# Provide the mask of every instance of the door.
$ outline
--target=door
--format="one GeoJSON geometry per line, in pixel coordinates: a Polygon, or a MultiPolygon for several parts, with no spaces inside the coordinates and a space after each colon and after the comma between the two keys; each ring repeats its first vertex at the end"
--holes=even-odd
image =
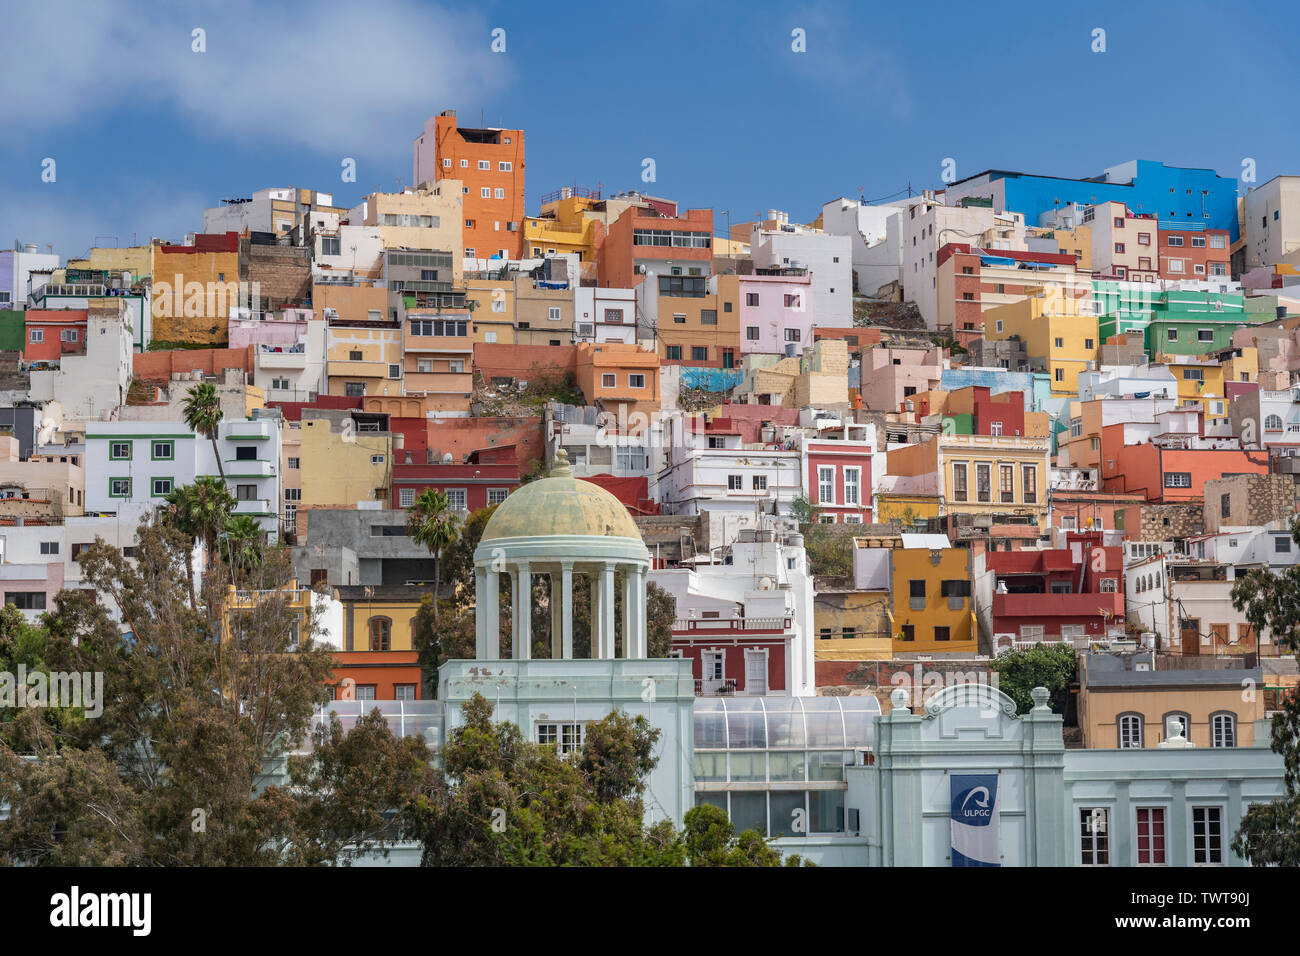
{"type": "Polygon", "coordinates": [[[749,695],[764,695],[767,691],[767,653],[762,650],[747,650],[745,652],[745,693],[749,695]]]}
{"type": "Polygon", "coordinates": [[[705,650],[701,656],[701,693],[705,695],[715,695],[720,692],[725,683],[725,652],[705,650]]]}
{"type": "Polygon", "coordinates": [[[1199,655],[1201,650],[1200,645],[1200,624],[1199,619],[1182,619],[1180,623],[1180,634],[1182,651],[1183,655],[1199,655]]]}

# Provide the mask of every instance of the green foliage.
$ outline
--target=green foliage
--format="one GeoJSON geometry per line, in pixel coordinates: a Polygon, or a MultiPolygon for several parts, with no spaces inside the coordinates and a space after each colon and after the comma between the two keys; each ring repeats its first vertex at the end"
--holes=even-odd
{"type": "Polygon", "coordinates": [[[808,563],[809,572],[815,575],[839,576],[852,574],[853,537],[851,532],[837,531],[837,526],[818,523],[813,523],[803,527],[804,545],[808,563]]]}
{"type": "Polygon", "coordinates": [[[451,507],[447,494],[440,489],[426,488],[415,500],[408,512],[407,527],[412,541],[425,547],[434,559],[434,594],[433,613],[436,622],[439,612],[437,597],[441,584],[440,558],[443,551],[456,540],[459,534],[459,516],[451,507]]]}
{"type": "MultiPolygon", "coordinates": [[[[1280,710],[1273,717],[1271,728],[1271,749],[1283,757],[1286,796],[1269,804],[1254,804],[1247,810],[1233,843],[1233,851],[1254,865],[1300,866],[1300,692],[1294,688],[1284,692],[1280,710]]],[[[1270,634],[1277,645],[1295,652],[1300,651],[1300,566],[1290,566],[1279,574],[1266,569],[1252,569],[1237,578],[1232,590],[1233,606],[1243,613],[1258,634],[1270,634]]],[[[1300,547],[1300,518],[1293,518],[1291,528],[1293,541],[1300,547]]]]}
{"type": "Polygon", "coordinates": [[[791,504],[792,512],[800,524],[810,524],[815,522],[820,510],[810,500],[806,495],[800,494],[794,498],[791,504]]]}
{"type": "Polygon", "coordinates": [[[1052,708],[1059,713],[1063,712],[1068,687],[1075,678],[1077,661],[1073,648],[1067,644],[1039,644],[1026,650],[1011,650],[999,655],[990,663],[990,667],[998,676],[998,688],[1015,702],[1019,714],[1029,713],[1033,706],[1031,692],[1034,687],[1043,686],[1052,694],[1052,708]]]}
{"type": "Polygon", "coordinates": [[[766,867],[812,865],[804,862],[798,854],[792,854],[784,858],[760,833],[752,829],[735,836],[734,827],[724,810],[709,804],[700,804],[685,813],[683,840],[689,865],[693,867],[766,867]]]}
{"type": "Polygon", "coordinates": [[[444,549],[442,556],[444,578],[456,591],[465,588],[473,588],[475,579],[474,570],[474,553],[480,544],[482,536],[488,522],[498,506],[492,505],[471,512],[460,526],[457,539],[444,549]]]}
{"type": "Polygon", "coordinates": [[[217,442],[218,427],[223,417],[218,394],[214,385],[209,382],[201,382],[192,387],[183,402],[182,409],[182,416],[187,426],[197,433],[209,437],[217,463],[219,473],[224,482],[224,468],[217,442]]]}

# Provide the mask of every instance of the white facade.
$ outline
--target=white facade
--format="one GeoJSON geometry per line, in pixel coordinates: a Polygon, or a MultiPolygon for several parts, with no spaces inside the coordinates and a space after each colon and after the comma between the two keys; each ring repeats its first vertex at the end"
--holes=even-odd
{"type": "Polygon", "coordinates": [[[380,226],[351,225],[339,225],[332,235],[319,233],[314,237],[312,268],[314,280],[327,282],[331,280],[354,279],[359,272],[373,277],[381,272],[382,243],[380,226]]]}
{"type": "Polygon", "coordinates": [[[751,237],[751,257],[756,268],[783,268],[804,267],[810,272],[814,294],[814,312],[820,325],[831,327],[848,327],[852,325],[852,240],[847,236],[818,232],[795,226],[784,226],[779,230],[764,230],[756,226],[751,237]]]}
{"type": "Polygon", "coordinates": [[[33,244],[19,244],[19,248],[5,251],[3,257],[4,264],[11,272],[6,278],[7,282],[0,282],[0,291],[11,291],[11,302],[0,302],[0,309],[25,309],[28,297],[38,291],[48,278],[48,275],[38,275],[35,282],[32,281],[32,273],[58,269],[61,263],[59,254],[37,252],[33,244]]]}
{"type": "Polygon", "coordinates": [[[326,350],[328,323],[321,321],[309,321],[305,332],[294,344],[285,346],[266,344],[255,345],[255,364],[252,383],[265,391],[265,401],[270,402],[288,401],[295,402],[312,401],[316,395],[327,393],[326,364],[326,350]]]}
{"type": "MultiPolygon", "coordinates": [[[[91,422],[86,433],[86,512],[111,514],[159,507],[173,489],[192,483],[197,476],[219,476],[211,441],[192,432],[183,422],[112,422],[91,422]]],[[[275,417],[221,422],[217,442],[228,487],[237,500],[235,515],[252,514],[269,534],[279,531],[281,436],[281,419],[275,417]]]]}
{"type": "Polygon", "coordinates": [[[791,515],[791,504],[803,491],[801,452],[742,445],[740,434],[694,433],[679,434],[680,429],[672,429],[671,440],[658,479],[659,500],[665,514],[690,515],[706,511],[791,515]]]}
{"type": "Polygon", "coordinates": [[[1126,395],[1149,393],[1149,398],[1178,399],[1178,380],[1166,365],[1149,366],[1106,366],[1098,370],[1082,371],[1078,373],[1078,392],[1080,402],[1104,398],[1120,398],[1126,395]]]}
{"type": "Polygon", "coordinates": [[[88,318],[85,354],[65,354],[59,359],[59,369],[30,372],[30,400],[46,403],[57,403],[61,417],[57,419],[60,423],[101,419],[125,402],[133,370],[132,334],[123,312],[113,315],[92,311],[88,318]]]}
{"type": "Polygon", "coordinates": [[[901,217],[903,245],[903,285],[905,298],[916,303],[929,329],[937,328],[938,307],[936,254],[942,246],[952,243],[964,243],[990,250],[1026,250],[1027,245],[1023,213],[996,213],[987,206],[966,207],[942,205],[930,197],[912,205],[901,217]]]}
{"type": "Polygon", "coordinates": [[[909,206],[922,200],[918,198],[876,205],[841,197],[823,205],[822,222],[824,231],[833,235],[846,236],[850,239],[852,269],[856,276],[859,294],[875,297],[881,285],[901,281],[903,264],[902,215],[909,206]]]}
{"type": "Polygon", "coordinates": [[[1300,250],[1300,176],[1277,176],[1261,186],[1249,190],[1243,200],[1243,205],[1246,270],[1286,262],[1295,264],[1300,250]]]}
{"type": "Polygon", "coordinates": [[[633,289],[594,287],[577,287],[575,291],[574,342],[618,343],[635,344],[637,340],[637,291],[633,289]]]}

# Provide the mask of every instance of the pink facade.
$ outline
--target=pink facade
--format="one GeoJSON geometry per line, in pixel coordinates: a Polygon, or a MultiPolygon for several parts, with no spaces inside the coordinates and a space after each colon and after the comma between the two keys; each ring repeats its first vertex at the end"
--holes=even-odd
{"type": "Polygon", "coordinates": [[[873,464],[874,450],[868,442],[837,440],[809,440],[805,443],[803,461],[808,498],[818,509],[818,520],[828,523],[871,523],[873,519],[873,464]]]}
{"type": "Polygon", "coordinates": [[[890,412],[900,411],[904,400],[911,395],[940,388],[943,361],[941,349],[893,349],[880,347],[863,351],[862,360],[860,394],[865,407],[872,410],[890,412]]]}
{"type": "Polygon", "coordinates": [[[814,306],[811,274],[778,276],[758,275],[738,276],[739,324],[741,355],[757,354],[801,356],[804,348],[813,344],[814,306]]]}
{"type": "Polygon", "coordinates": [[[786,693],[786,663],[792,639],[790,617],[766,619],[747,618],[680,620],[673,625],[672,655],[691,659],[697,695],[712,696],[723,694],[786,693]],[[755,682],[753,673],[746,674],[747,660],[752,661],[757,657],[766,657],[764,680],[755,682]]]}
{"type": "Polygon", "coordinates": [[[312,310],[285,309],[282,313],[266,319],[240,319],[232,318],[229,322],[229,347],[235,349],[253,345],[290,346],[297,344],[306,334],[309,321],[312,315],[312,310]]]}

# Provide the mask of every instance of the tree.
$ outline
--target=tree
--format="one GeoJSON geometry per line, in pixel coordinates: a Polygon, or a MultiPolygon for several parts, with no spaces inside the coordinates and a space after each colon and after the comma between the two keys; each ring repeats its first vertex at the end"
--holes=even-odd
{"type": "Polygon", "coordinates": [[[57,731],[36,709],[27,709],[13,722],[0,721],[0,803],[10,809],[0,824],[0,865],[261,865],[331,861],[360,841],[375,839],[381,853],[393,837],[390,828],[377,828],[376,814],[417,802],[424,779],[419,745],[391,740],[386,727],[363,721],[356,741],[332,726],[313,753],[297,760],[286,760],[305,743],[334,668],[331,648],[313,639],[320,627],[310,618],[303,624],[285,589],[293,572],[285,549],[268,550],[253,582],[267,590],[223,614],[225,573],[215,552],[216,572],[207,576],[198,610],[189,602],[182,565],[193,538],[163,522],[140,525],[134,559],[98,540],[79,557],[87,589],[61,592],[56,611],[45,616],[44,664],[53,671],[101,673],[106,694],[98,718],[71,711],[57,731]],[[293,786],[267,785],[288,761],[293,786]]]}
{"type": "Polygon", "coordinates": [[[952,355],[962,355],[968,352],[967,348],[962,345],[959,340],[951,336],[932,336],[932,344],[938,347],[946,350],[952,355]]]}
{"type": "Polygon", "coordinates": [[[799,866],[804,862],[799,855],[793,854],[784,858],[757,830],[749,829],[736,836],[732,824],[725,811],[713,805],[700,804],[685,813],[683,840],[689,865],[693,867],[758,867],[799,866]]]}
{"type": "Polygon", "coordinates": [[[434,564],[433,611],[435,624],[438,618],[438,596],[441,582],[440,575],[440,559],[442,551],[456,540],[458,533],[458,515],[452,510],[447,494],[440,489],[426,488],[415,500],[408,512],[407,527],[413,542],[425,546],[432,556],[434,564]]]}
{"type": "Polygon", "coordinates": [[[191,539],[186,558],[185,567],[192,609],[196,606],[193,548],[198,541],[203,541],[207,554],[211,555],[218,534],[226,525],[237,502],[222,480],[206,476],[196,478],[193,483],[175,488],[165,499],[166,503],[160,514],[162,521],[191,539]]]}
{"type": "Polygon", "coordinates": [[[1034,707],[1031,692],[1034,687],[1043,686],[1052,694],[1053,708],[1063,713],[1068,686],[1076,678],[1076,654],[1069,644],[1038,644],[1026,650],[1010,650],[995,657],[989,666],[998,676],[998,688],[1015,702],[1019,714],[1027,713],[1034,707]]]}
{"type": "Polygon", "coordinates": [[[250,572],[262,566],[265,556],[264,552],[267,541],[266,533],[252,515],[237,515],[227,519],[223,536],[225,560],[229,563],[235,576],[235,582],[237,586],[239,571],[250,572]]]}
{"type": "Polygon", "coordinates": [[[820,509],[804,494],[800,494],[794,498],[791,504],[792,512],[800,524],[810,524],[815,522],[820,509]]]}
{"type": "Polygon", "coordinates": [[[458,536],[454,542],[444,550],[442,557],[444,578],[454,587],[473,587],[475,582],[474,567],[474,552],[478,547],[487,524],[499,505],[490,505],[471,512],[460,526],[458,536]]]}
{"type": "MultiPolygon", "coordinates": [[[[1271,749],[1283,757],[1285,797],[1267,804],[1254,804],[1247,811],[1233,841],[1233,851],[1254,865],[1300,866],[1300,690],[1281,691],[1280,710],[1273,716],[1271,728],[1271,749]]],[[[1251,569],[1239,575],[1231,591],[1234,607],[1245,614],[1256,635],[1270,634],[1278,648],[1300,651],[1300,566],[1292,565],[1278,574],[1269,569],[1251,569]]],[[[1291,524],[1292,539],[1300,547],[1300,518],[1293,518],[1291,524]]]]}
{"type": "Polygon", "coordinates": [[[217,442],[218,427],[223,417],[219,396],[214,385],[208,382],[202,382],[195,385],[189,392],[184,400],[182,408],[183,419],[189,428],[209,438],[220,475],[224,484],[224,470],[217,442]]]}

